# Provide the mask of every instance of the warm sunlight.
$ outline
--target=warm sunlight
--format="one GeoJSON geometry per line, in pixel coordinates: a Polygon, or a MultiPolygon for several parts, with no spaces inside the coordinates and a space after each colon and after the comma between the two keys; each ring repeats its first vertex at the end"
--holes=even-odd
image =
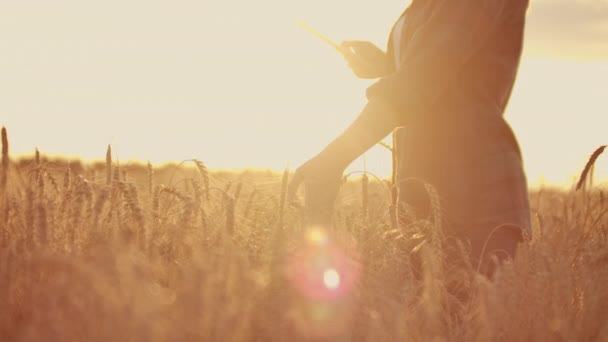
{"type": "Polygon", "coordinates": [[[51,0],[0,0],[0,341],[472,341],[608,341],[608,252],[608,0],[231,0],[51,0]]]}
{"type": "MultiPolygon", "coordinates": [[[[30,0],[0,3],[0,54],[5,57],[0,65],[0,122],[11,128],[13,153],[31,153],[36,146],[46,153],[102,159],[105,146],[111,143],[119,160],[138,159],[156,162],[197,158],[206,162],[211,168],[264,168],[282,170],[289,163],[294,167],[314,154],[357,115],[364,103],[364,92],[369,82],[354,79],[341,57],[331,48],[296,24],[300,20],[337,42],[346,39],[369,39],[384,47],[391,26],[408,2],[395,0],[354,2],[345,0],[290,3],[274,0],[230,2],[216,1],[164,3],[139,0],[111,0],[93,4],[70,0],[44,1],[30,0]]],[[[608,107],[603,92],[608,74],[605,21],[599,16],[587,16],[597,9],[590,1],[533,0],[526,42],[526,54],[507,115],[520,139],[531,184],[543,177],[548,182],[569,182],[582,166],[586,157],[603,139],[602,129],[608,107]],[[590,20],[578,30],[577,22],[568,22],[573,28],[561,24],[575,12],[574,20],[590,20]],[[580,122],[585,129],[573,129],[572,121],[580,122]],[[558,41],[547,37],[560,36],[558,41]]],[[[390,157],[384,148],[373,148],[367,155],[367,169],[382,176],[390,175],[390,157]]],[[[608,164],[601,164],[597,171],[599,177],[608,175],[608,164]]],[[[352,164],[351,170],[363,169],[362,161],[352,164]]]]}

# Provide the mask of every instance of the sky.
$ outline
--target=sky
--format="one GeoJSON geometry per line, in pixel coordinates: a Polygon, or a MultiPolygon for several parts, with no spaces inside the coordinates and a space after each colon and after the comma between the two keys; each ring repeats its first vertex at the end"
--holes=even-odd
{"type": "MultiPolygon", "coordinates": [[[[171,1],[149,0],[0,0],[0,123],[9,129],[12,154],[31,153],[35,147],[46,153],[94,159],[104,158],[106,145],[111,144],[119,160],[149,160],[154,163],[195,158],[202,160],[211,168],[267,168],[282,170],[289,164],[293,168],[314,155],[353,120],[365,104],[365,89],[371,82],[356,79],[336,52],[295,24],[299,19],[336,40],[353,39],[370,40],[384,48],[392,25],[409,2],[393,0],[310,0],[306,1],[266,0],[175,0],[171,1]]],[[[595,148],[608,142],[608,95],[608,0],[532,0],[528,18],[524,55],[515,89],[505,116],[520,139],[529,183],[570,183],[595,148]]],[[[390,156],[386,150],[376,146],[365,155],[366,169],[383,177],[391,173],[390,156]]],[[[597,177],[608,177],[608,162],[598,162],[597,177]]],[[[348,170],[363,170],[364,162],[360,158],[348,170]]]]}

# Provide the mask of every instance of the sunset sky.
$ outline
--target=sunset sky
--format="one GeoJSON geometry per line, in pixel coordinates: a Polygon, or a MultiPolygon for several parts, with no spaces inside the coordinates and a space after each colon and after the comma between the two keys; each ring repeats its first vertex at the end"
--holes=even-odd
{"type": "MultiPolygon", "coordinates": [[[[197,158],[206,162],[210,168],[262,168],[283,169],[289,163],[293,168],[315,154],[353,119],[365,103],[364,92],[370,82],[357,80],[336,52],[294,23],[299,19],[338,41],[345,39],[366,39],[385,47],[389,30],[408,2],[395,0],[316,0],[300,1],[278,0],[173,0],[114,0],[94,1],[72,0],[0,0],[0,123],[9,129],[12,153],[31,153],[36,146],[46,153],[83,157],[88,159],[103,158],[106,145],[111,143],[120,160],[138,159],[156,162],[197,158]]],[[[516,87],[506,115],[521,142],[530,184],[543,178],[550,183],[569,183],[595,148],[608,142],[608,0],[532,0],[528,20],[525,53],[516,87]]],[[[390,155],[381,148],[373,148],[366,156],[368,169],[384,177],[390,173],[390,155]]],[[[608,161],[599,162],[597,175],[608,177],[608,161]]],[[[361,159],[351,166],[351,171],[364,168],[361,159]]]]}

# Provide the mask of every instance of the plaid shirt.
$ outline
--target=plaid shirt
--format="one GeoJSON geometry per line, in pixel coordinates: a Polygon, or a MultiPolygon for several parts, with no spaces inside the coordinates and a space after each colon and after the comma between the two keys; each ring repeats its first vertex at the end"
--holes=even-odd
{"type": "MultiPolygon", "coordinates": [[[[486,230],[505,223],[520,225],[529,234],[530,218],[526,178],[523,172],[520,150],[513,133],[504,119],[503,114],[511,93],[521,56],[527,0],[415,0],[404,14],[406,19],[402,29],[400,45],[401,66],[394,65],[394,73],[380,80],[368,89],[368,98],[379,98],[388,103],[401,115],[403,127],[394,134],[397,153],[396,178],[400,185],[400,200],[421,207],[427,198],[410,179],[418,179],[434,185],[440,196],[445,220],[453,227],[476,226],[486,230]]],[[[394,43],[389,41],[388,56],[394,55],[394,43]]]]}

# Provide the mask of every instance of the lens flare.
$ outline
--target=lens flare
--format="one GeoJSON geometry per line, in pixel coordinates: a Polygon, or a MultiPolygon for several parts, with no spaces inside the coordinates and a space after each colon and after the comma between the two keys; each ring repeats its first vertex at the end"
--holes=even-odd
{"type": "Polygon", "coordinates": [[[306,239],[309,244],[316,246],[322,246],[327,244],[328,240],[327,234],[322,229],[318,228],[311,228],[306,234],[306,239]]]}
{"type": "Polygon", "coordinates": [[[326,270],[323,275],[323,280],[324,284],[327,288],[331,290],[335,290],[339,288],[340,284],[340,277],[339,273],[335,270],[333,269],[329,269],[331,270],[326,270]]]}
{"type": "Polygon", "coordinates": [[[290,282],[300,295],[309,300],[330,302],[347,298],[351,295],[354,286],[359,274],[359,267],[356,254],[352,248],[345,243],[332,237],[325,229],[313,227],[304,232],[302,241],[291,253],[287,271],[290,282]]]}
{"type": "Polygon", "coordinates": [[[359,277],[361,267],[356,249],[351,238],[340,236],[321,227],[317,226],[305,230],[289,254],[286,266],[286,274],[295,294],[294,309],[291,319],[299,334],[307,338],[319,338],[323,340],[331,340],[347,331],[349,319],[353,304],[355,285],[359,277]]]}

